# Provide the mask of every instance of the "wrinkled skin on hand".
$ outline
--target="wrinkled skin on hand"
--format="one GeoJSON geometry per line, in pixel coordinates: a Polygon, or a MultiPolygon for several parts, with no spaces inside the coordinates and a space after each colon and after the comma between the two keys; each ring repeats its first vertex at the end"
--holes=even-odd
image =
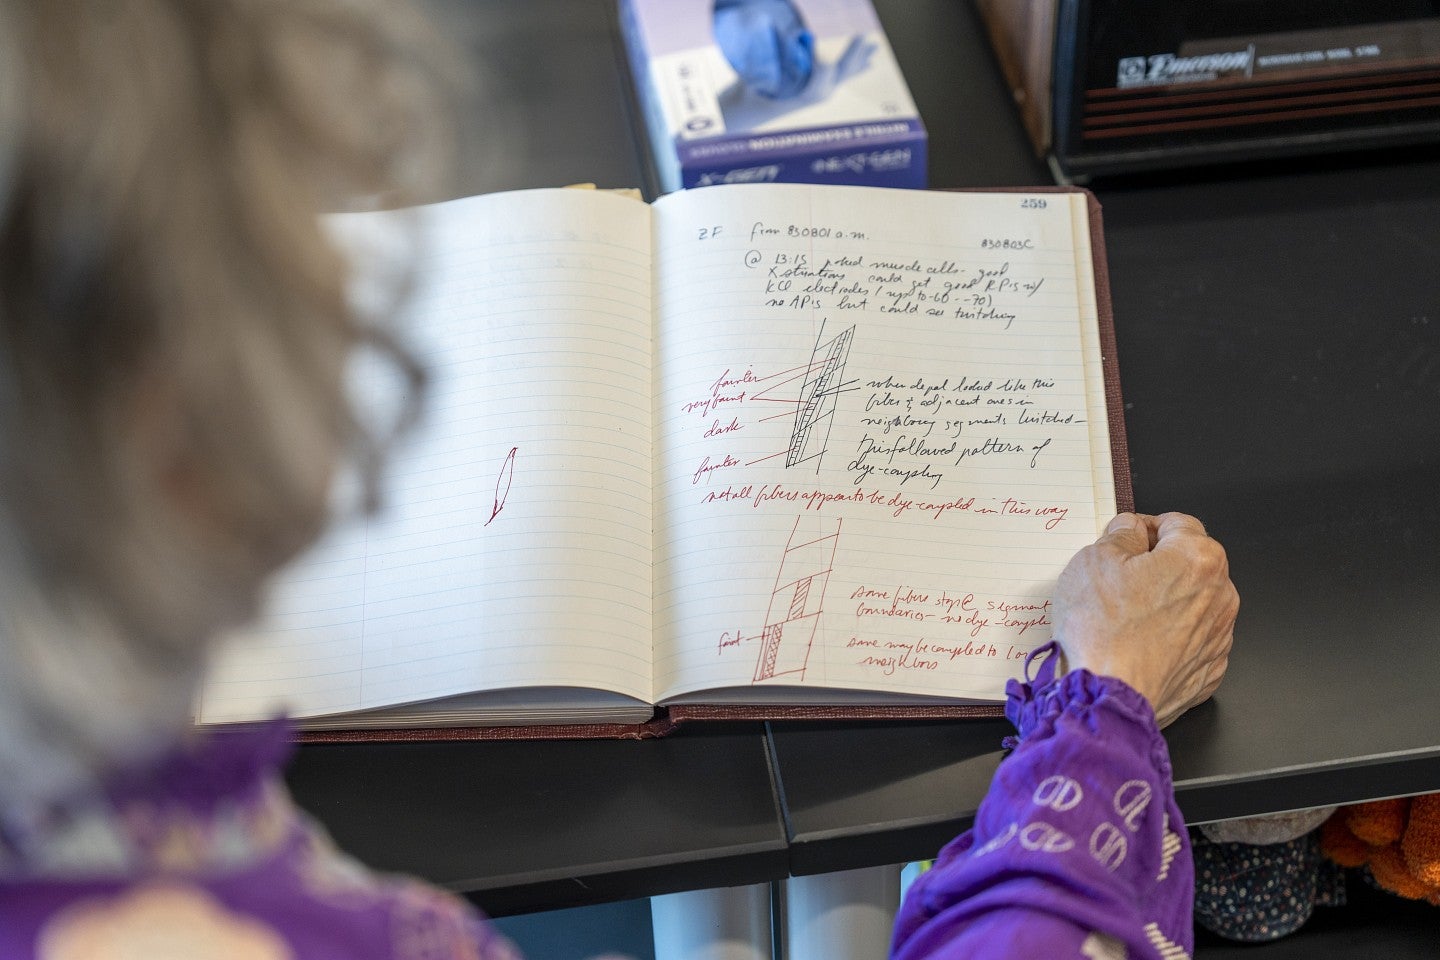
{"type": "Polygon", "coordinates": [[[1079,551],[1060,576],[1055,596],[1055,636],[1070,667],[1123,680],[1149,700],[1162,727],[1216,692],[1227,666],[1240,599],[1231,580],[1225,551],[1196,518],[1176,512],[1157,516],[1122,514],[1113,519],[1097,542],[1079,551]]]}

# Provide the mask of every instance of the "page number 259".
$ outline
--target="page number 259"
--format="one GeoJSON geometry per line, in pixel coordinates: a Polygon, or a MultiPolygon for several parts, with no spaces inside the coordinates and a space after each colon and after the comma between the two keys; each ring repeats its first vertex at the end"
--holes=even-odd
{"type": "Polygon", "coordinates": [[[1043,198],[1029,197],[1021,199],[1021,209],[1045,209],[1047,206],[1047,200],[1043,198]]]}

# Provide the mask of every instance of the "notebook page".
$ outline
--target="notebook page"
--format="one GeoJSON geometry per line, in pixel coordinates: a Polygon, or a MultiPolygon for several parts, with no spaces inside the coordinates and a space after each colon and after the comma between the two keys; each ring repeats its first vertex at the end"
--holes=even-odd
{"type": "MultiPolygon", "coordinates": [[[[1112,467],[1110,427],[1103,368],[1103,354],[1100,338],[1094,274],[1092,270],[1076,270],[1077,297],[1082,333],[1082,353],[1086,363],[1087,405],[1090,431],[1095,503],[1113,507],[1117,500],[1114,472],[1112,467]]],[[[1085,195],[1073,194],[1068,196],[1072,207],[1073,239],[1076,263],[1083,264],[1092,262],[1091,236],[1087,203],[1085,195]]]]}
{"type": "Polygon", "coordinates": [[[1065,194],[967,194],[788,185],[709,188],[666,197],[656,204],[657,268],[656,682],[663,699],[710,688],[737,687],[772,700],[765,687],[830,688],[997,700],[1029,651],[1050,638],[1050,598],[1056,577],[1075,550],[1092,541],[1114,510],[1092,285],[1082,276],[1089,268],[1085,204],[1065,194]]]}
{"type": "MultiPolygon", "coordinates": [[[[301,717],[522,685],[602,687],[650,700],[650,210],[641,202],[591,191],[555,190],[491,195],[420,208],[424,256],[402,330],[432,376],[423,422],[396,450],[386,476],[386,507],[368,522],[338,528],[277,583],[268,621],[219,665],[203,699],[201,720],[216,722],[268,714],[279,702],[301,717]]],[[[351,230],[374,230],[363,218],[351,230]]]]}

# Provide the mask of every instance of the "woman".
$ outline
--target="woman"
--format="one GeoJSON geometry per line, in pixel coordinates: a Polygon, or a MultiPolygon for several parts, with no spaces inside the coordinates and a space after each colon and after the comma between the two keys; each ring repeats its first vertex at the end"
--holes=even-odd
{"type": "Polygon", "coordinates": [[[355,350],[377,350],[412,378],[412,365],[371,318],[356,315],[346,299],[343,264],[321,233],[316,214],[355,197],[409,203],[433,180],[447,82],[428,51],[435,42],[398,4],[300,0],[0,1],[0,635],[0,957],[505,957],[512,951],[458,900],[414,882],[371,876],[334,852],[289,803],[276,772],[289,738],[283,726],[199,743],[188,734],[190,704],[213,637],[254,612],[265,578],[310,541],[325,521],[332,475],[343,466],[372,481],[383,442],[360,425],[345,401],[340,371],[355,350]]]}
{"type": "MultiPolygon", "coordinates": [[[[322,528],[335,471],[350,468],[372,482],[385,445],[347,406],[341,372],[355,351],[376,350],[414,381],[419,375],[376,318],[357,314],[345,296],[344,265],[321,233],[315,215],[361,196],[392,205],[422,200],[439,153],[447,72],[435,65],[435,41],[390,0],[0,0],[0,914],[0,959],[100,957],[373,958],[510,957],[512,949],[459,901],[413,881],[371,875],[344,858],[290,804],[277,773],[289,736],[283,725],[207,741],[189,732],[189,705],[214,637],[254,613],[264,581],[322,528]]],[[[1228,646],[1222,552],[1187,520],[1127,520],[1068,570],[1057,604],[1062,643],[1074,666],[1123,677],[1105,689],[1141,716],[1147,696],[1165,716],[1213,690],[1228,646]]],[[[973,916],[950,922],[944,869],[923,914],[907,913],[898,944],[909,955],[973,942],[973,916]]],[[[1024,726],[1022,744],[1000,779],[1040,743],[1065,740],[1024,726]]],[[[1129,736],[1154,748],[1152,721],[1138,715],[1129,736]]],[[[1032,702],[1072,702],[1034,689],[1032,702]]]]}
{"type": "Polygon", "coordinates": [[[1045,651],[1034,682],[1009,684],[1007,714],[1020,732],[1014,753],[1002,763],[978,812],[974,828],[945,847],[936,866],[911,887],[896,924],[893,954],[903,960],[925,957],[1159,958],[1177,960],[1193,951],[1194,870],[1186,828],[1173,796],[1168,751],[1158,729],[1215,692],[1226,668],[1238,603],[1223,550],[1194,518],[1178,514],[1150,516],[1117,516],[1097,543],[1079,552],[1062,574],[1056,591],[1054,635],[1072,670],[1057,677],[1055,651],[1045,651]]]}

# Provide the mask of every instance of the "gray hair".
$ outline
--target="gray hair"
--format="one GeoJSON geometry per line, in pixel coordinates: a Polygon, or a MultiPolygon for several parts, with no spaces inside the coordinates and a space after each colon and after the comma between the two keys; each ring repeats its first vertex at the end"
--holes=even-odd
{"type": "Polygon", "coordinates": [[[426,199],[442,157],[453,74],[435,64],[435,38],[395,0],[0,0],[0,811],[65,793],[172,740],[185,720],[208,646],[218,631],[252,616],[263,581],[322,529],[333,471],[347,459],[372,479],[384,444],[361,424],[344,396],[344,364],[359,348],[379,349],[418,387],[418,372],[376,319],[357,315],[346,295],[344,261],[323,234],[316,214],[363,195],[392,205],[426,199]]]}

